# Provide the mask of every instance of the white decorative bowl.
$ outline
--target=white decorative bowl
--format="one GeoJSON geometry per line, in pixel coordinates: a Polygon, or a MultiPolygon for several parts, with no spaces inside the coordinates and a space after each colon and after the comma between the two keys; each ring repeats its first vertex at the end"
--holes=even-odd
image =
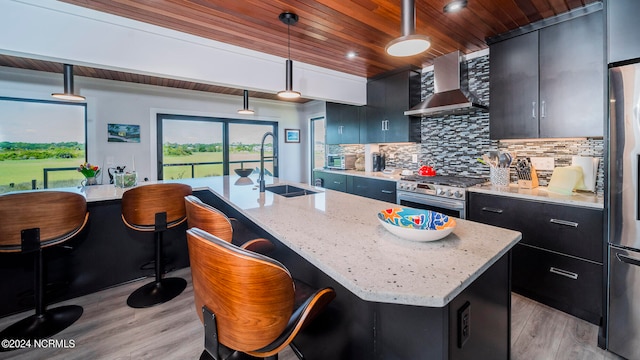
{"type": "Polygon", "coordinates": [[[439,240],[447,236],[455,229],[456,223],[455,219],[434,211],[409,208],[403,208],[397,207],[384,210],[378,213],[378,219],[385,229],[397,236],[407,240],[425,242],[439,240]]]}

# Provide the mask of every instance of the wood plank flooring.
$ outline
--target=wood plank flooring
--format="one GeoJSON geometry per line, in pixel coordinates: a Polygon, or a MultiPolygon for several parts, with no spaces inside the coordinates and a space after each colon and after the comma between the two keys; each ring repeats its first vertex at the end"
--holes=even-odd
{"type": "MultiPolygon", "coordinates": [[[[0,353],[0,359],[32,360],[36,359],[67,360],[103,359],[124,360],[153,359],[190,360],[199,358],[203,348],[202,326],[194,308],[190,272],[188,268],[169,274],[187,279],[188,287],[181,295],[167,303],[146,309],[133,309],[126,306],[126,298],[137,288],[150,280],[139,281],[67,301],[56,305],[75,304],[84,306],[84,315],[74,324],[53,338],[60,340],[74,340],[75,348],[24,349],[0,353]]],[[[598,327],[516,294],[512,295],[512,360],[587,359],[621,359],[615,355],[596,347],[598,327]]],[[[0,330],[31,314],[27,312],[0,319],[0,330]]],[[[289,348],[279,355],[280,360],[297,360],[289,348]]]]}

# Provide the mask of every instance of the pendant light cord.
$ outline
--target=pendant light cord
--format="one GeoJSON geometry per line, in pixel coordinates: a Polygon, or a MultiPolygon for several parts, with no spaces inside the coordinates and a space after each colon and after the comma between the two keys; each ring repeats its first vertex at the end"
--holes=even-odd
{"type": "Polygon", "coordinates": [[[288,59],[291,60],[290,43],[290,24],[287,24],[288,34],[288,59]]]}

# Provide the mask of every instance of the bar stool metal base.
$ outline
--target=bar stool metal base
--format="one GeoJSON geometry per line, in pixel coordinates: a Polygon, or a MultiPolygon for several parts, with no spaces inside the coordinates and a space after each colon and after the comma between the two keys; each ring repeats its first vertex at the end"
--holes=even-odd
{"type": "Polygon", "coordinates": [[[135,308],[145,308],[160,304],[168,301],[179,295],[186,288],[187,282],[181,278],[164,278],[159,281],[155,281],[147,284],[139,288],[130,295],[127,300],[128,306],[135,308]]]}
{"type": "MultiPolygon", "coordinates": [[[[0,333],[0,339],[20,339],[24,340],[33,339],[43,339],[48,338],[60,332],[68,327],[80,318],[83,312],[82,306],[70,305],[68,306],[62,306],[46,310],[43,314],[39,315],[35,314],[19,321],[11,325],[0,333]]],[[[13,350],[15,348],[10,348],[0,347],[0,352],[13,350]]]]}

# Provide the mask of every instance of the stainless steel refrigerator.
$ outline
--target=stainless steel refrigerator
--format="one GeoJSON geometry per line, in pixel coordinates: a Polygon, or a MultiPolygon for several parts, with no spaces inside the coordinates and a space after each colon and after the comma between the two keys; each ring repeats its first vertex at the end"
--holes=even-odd
{"type": "Polygon", "coordinates": [[[640,63],[610,68],[609,77],[610,93],[609,158],[609,271],[607,335],[607,349],[628,359],[640,359],[640,173],[638,172],[640,160],[640,63]]]}

